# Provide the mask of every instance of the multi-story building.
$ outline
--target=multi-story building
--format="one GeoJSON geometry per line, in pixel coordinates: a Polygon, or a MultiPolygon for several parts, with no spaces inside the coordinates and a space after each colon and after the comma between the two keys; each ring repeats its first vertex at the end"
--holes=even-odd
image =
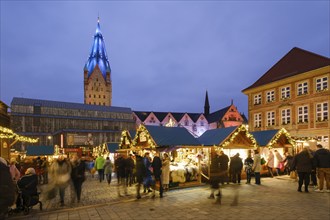
{"type": "Polygon", "coordinates": [[[111,70],[110,65],[105,47],[105,43],[100,28],[99,18],[98,21],[96,31],[94,38],[93,43],[89,57],[85,65],[84,70],[84,104],[112,106],[112,91],[111,70]]]}
{"type": "MultiPolygon", "coordinates": [[[[126,129],[131,130],[135,128],[135,123],[133,119],[131,108],[109,106],[89,105],[84,104],[63,102],[44,100],[21,98],[13,98],[11,105],[11,127],[17,134],[35,138],[39,138],[39,142],[34,145],[57,145],[61,147],[81,147],[96,146],[106,142],[120,142],[121,131],[126,129]]],[[[19,148],[20,146],[15,146],[19,148]]]]}
{"type": "Polygon", "coordinates": [[[146,112],[142,111],[133,111],[134,119],[136,122],[137,126],[141,124],[147,125],[160,126],[183,127],[187,129],[190,133],[196,137],[198,137],[204,133],[207,130],[218,128],[221,128],[233,126],[238,126],[244,123],[247,123],[247,120],[244,114],[239,113],[236,107],[233,102],[228,106],[222,109],[216,111],[210,114],[210,108],[208,96],[207,91],[206,93],[204,109],[204,113],[198,113],[176,112],[156,112],[150,111],[146,112]]]}
{"type": "Polygon", "coordinates": [[[330,93],[329,87],[330,71],[330,59],[326,57],[295,47],[291,50],[253,84],[242,91],[242,92],[248,96],[248,109],[249,127],[251,131],[267,130],[285,128],[293,136],[299,138],[317,138],[317,141],[321,143],[325,146],[329,147],[330,126],[329,115],[330,93]]]}

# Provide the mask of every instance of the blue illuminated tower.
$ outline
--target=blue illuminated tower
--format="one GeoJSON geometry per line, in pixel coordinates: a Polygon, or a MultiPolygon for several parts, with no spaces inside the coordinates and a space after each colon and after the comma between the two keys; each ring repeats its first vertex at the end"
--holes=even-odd
{"type": "Polygon", "coordinates": [[[110,65],[107,54],[103,37],[100,28],[100,23],[98,18],[97,26],[93,41],[92,47],[87,61],[84,67],[84,104],[112,106],[112,93],[111,70],[110,65]]]}

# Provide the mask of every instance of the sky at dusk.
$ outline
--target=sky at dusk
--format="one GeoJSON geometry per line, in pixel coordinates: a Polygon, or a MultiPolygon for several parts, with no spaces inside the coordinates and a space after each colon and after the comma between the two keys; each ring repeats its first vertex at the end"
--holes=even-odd
{"type": "Polygon", "coordinates": [[[212,112],[228,106],[232,99],[240,112],[248,113],[247,96],[240,92],[253,83],[295,46],[330,58],[330,4],[328,0],[324,1],[5,1],[1,0],[0,73],[0,100],[10,106],[13,97],[17,97],[83,103],[83,69],[89,55],[99,15],[101,30],[104,38],[112,72],[113,95],[112,106],[129,107],[136,111],[163,111],[200,113],[204,111],[205,92],[208,91],[209,99],[212,112]]]}

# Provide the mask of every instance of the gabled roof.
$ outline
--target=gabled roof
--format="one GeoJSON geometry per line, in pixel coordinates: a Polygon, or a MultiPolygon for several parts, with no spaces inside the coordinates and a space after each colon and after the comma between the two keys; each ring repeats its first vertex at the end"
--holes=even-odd
{"type": "Polygon", "coordinates": [[[277,133],[280,130],[267,130],[263,131],[259,131],[251,132],[251,133],[254,137],[256,140],[258,145],[261,146],[267,146],[271,140],[277,133]]]}
{"type": "Polygon", "coordinates": [[[221,121],[224,116],[231,106],[228,106],[224,108],[212,113],[207,116],[207,119],[209,123],[211,123],[221,121]]]}
{"type": "Polygon", "coordinates": [[[190,134],[185,128],[181,127],[175,127],[153,126],[148,126],[146,125],[145,127],[155,142],[157,146],[157,147],[168,146],[198,146],[200,145],[199,141],[190,134]]]}
{"type": "Polygon", "coordinates": [[[221,143],[234,131],[239,127],[229,127],[227,128],[223,128],[208,130],[203,133],[198,139],[198,140],[202,145],[207,146],[219,145],[221,143]]]}
{"type": "Polygon", "coordinates": [[[94,37],[93,43],[89,57],[85,65],[84,70],[88,70],[88,77],[90,76],[97,64],[100,69],[105,80],[106,78],[106,74],[107,72],[111,72],[109,61],[107,56],[107,52],[106,52],[104,40],[101,32],[100,27],[99,18],[98,21],[96,31],[94,37]]]}
{"type": "Polygon", "coordinates": [[[175,120],[178,122],[182,119],[185,114],[186,113],[171,113],[175,120]]]}
{"type": "Polygon", "coordinates": [[[36,156],[53,155],[54,153],[54,147],[52,146],[27,146],[27,150],[26,155],[29,156],[36,156]]]}
{"type": "Polygon", "coordinates": [[[200,113],[187,113],[189,116],[193,121],[193,122],[197,122],[197,121],[202,114],[200,113]]]}
{"type": "Polygon", "coordinates": [[[35,106],[48,107],[53,108],[74,109],[92,111],[116,112],[123,113],[132,113],[131,109],[130,108],[122,107],[108,106],[94,105],[90,105],[78,103],[62,102],[58,101],[42,100],[36,99],[22,98],[14,97],[11,103],[11,106],[16,105],[35,106]]]}
{"type": "Polygon", "coordinates": [[[153,112],[154,114],[160,122],[162,122],[168,114],[168,112],[153,112]]]}
{"type": "Polygon", "coordinates": [[[286,78],[300,74],[305,72],[323,67],[330,65],[330,59],[326,57],[304,50],[296,47],[294,47],[262,76],[253,84],[245,89],[243,91],[260,86],[286,78]]]}
{"type": "Polygon", "coordinates": [[[143,122],[145,121],[148,116],[149,116],[151,112],[136,111],[134,111],[135,115],[143,122]]]}

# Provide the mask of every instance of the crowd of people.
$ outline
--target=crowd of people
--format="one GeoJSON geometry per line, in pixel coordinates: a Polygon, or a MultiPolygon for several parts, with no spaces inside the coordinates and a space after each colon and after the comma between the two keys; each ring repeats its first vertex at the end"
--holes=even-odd
{"type": "MultiPolygon", "coordinates": [[[[35,160],[18,162],[16,158],[12,158],[8,161],[0,157],[1,185],[0,213],[4,213],[8,208],[16,203],[16,209],[20,208],[28,196],[37,195],[38,185],[44,184],[43,191],[46,199],[54,199],[58,194],[60,199],[60,205],[64,206],[66,188],[71,186],[71,201],[79,203],[81,199],[82,187],[87,170],[94,174],[93,170],[97,171],[97,179],[100,183],[104,181],[111,185],[113,173],[117,176],[117,190],[119,198],[128,194],[127,187],[136,186],[136,199],[141,199],[141,189],[146,194],[151,193],[151,198],[155,198],[156,191],[160,192],[158,197],[162,198],[164,191],[168,190],[170,185],[170,159],[169,154],[156,152],[151,156],[149,151],[141,155],[135,152],[129,154],[123,153],[117,153],[113,161],[108,157],[101,155],[94,159],[91,167],[75,154],[70,159],[61,154],[49,164],[46,158],[37,157],[35,160]],[[18,192],[24,194],[19,197],[18,192]]],[[[304,147],[300,152],[293,156],[286,151],[283,156],[275,149],[270,149],[265,163],[258,150],[249,150],[246,158],[243,160],[238,153],[229,158],[222,150],[212,152],[210,160],[210,179],[211,193],[209,198],[215,199],[215,203],[221,203],[221,185],[232,183],[241,184],[243,171],[246,175],[246,184],[250,184],[253,176],[255,180],[254,183],[260,186],[263,167],[266,167],[269,177],[277,175],[297,173],[298,177],[298,192],[309,192],[310,181],[316,192],[330,192],[330,151],[318,144],[316,152],[304,147]]]]}

